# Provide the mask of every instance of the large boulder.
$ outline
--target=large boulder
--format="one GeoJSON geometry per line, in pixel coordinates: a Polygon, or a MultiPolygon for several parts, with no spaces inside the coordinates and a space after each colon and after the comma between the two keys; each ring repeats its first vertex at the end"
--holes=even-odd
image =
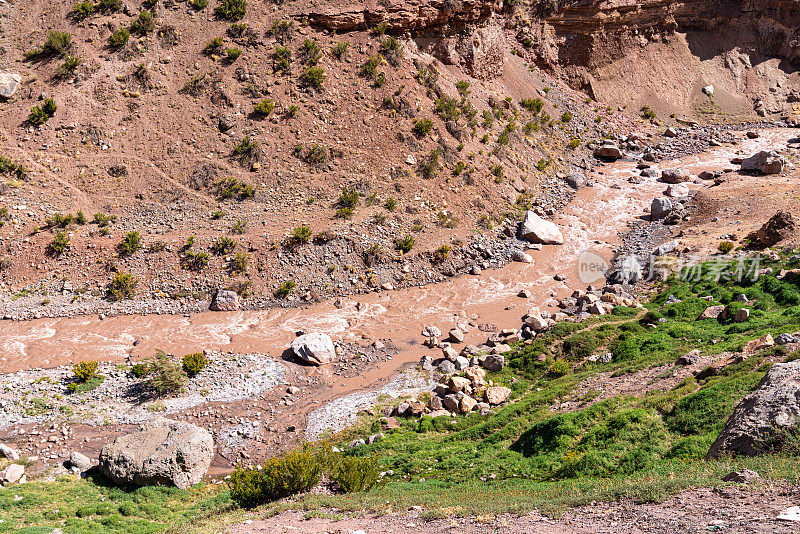
{"type": "Polygon", "coordinates": [[[671,199],[666,197],[654,198],[651,204],[651,218],[654,220],[659,220],[668,216],[673,211],[673,203],[671,199]]]}
{"type": "Polygon", "coordinates": [[[15,93],[21,82],[21,78],[19,74],[11,73],[0,73],[0,97],[7,99],[12,97],[15,93]]]}
{"type": "Polygon", "coordinates": [[[690,180],[690,175],[688,171],[682,168],[677,168],[673,169],[667,169],[663,170],[661,177],[661,181],[671,184],[676,184],[686,182],[690,180]]]}
{"type": "Polygon", "coordinates": [[[11,464],[0,472],[0,486],[6,486],[22,482],[25,475],[25,469],[23,465],[17,464],[11,464]]]}
{"type": "Polygon", "coordinates": [[[310,333],[299,336],[291,342],[291,348],[298,357],[303,360],[314,365],[320,365],[330,363],[335,358],[335,348],[331,339],[327,334],[319,333],[310,333]]]}
{"type": "Polygon", "coordinates": [[[784,439],[797,428],[800,414],[800,359],[787,363],[775,363],[753,392],[746,396],[736,407],[717,438],[708,450],[708,458],[714,458],[725,454],[751,456],[771,451],[781,450],[784,444],[784,439]]]}
{"type": "Polygon", "coordinates": [[[664,192],[667,197],[677,198],[689,196],[689,188],[687,184],[683,183],[679,183],[677,184],[669,184],[664,192]]]}
{"type": "Polygon", "coordinates": [[[492,405],[496,405],[501,404],[510,398],[511,392],[509,388],[501,386],[495,386],[489,387],[485,390],[485,397],[487,402],[492,405]]]}
{"type": "Polygon", "coordinates": [[[766,174],[776,174],[781,173],[786,165],[786,159],[774,151],[761,151],[742,161],[741,166],[741,170],[746,171],[757,171],[766,174]]]}
{"type": "Polygon", "coordinates": [[[184,489],[198,483],[207,472],[214,454],[214,440],[208,431],[193,424],[157,417],[143,423],[138,430],[118,438],[112,443],[104,446],[101,450],[99,458],[101,472],[113,481],[120,484],[174,486],[184,489]]]}
{"type": "Polygon", "coordinates": [[[564,244],[564,237],[557,225],[540,217],[532,211],[527,211],[524,219],[522,223],[520,232],[522,239],[535,243],[548,244],[564,244]]]}
{"type": "Polygon", "coordinates": [[[611,142],[607,142],[602,145],[596,148],[594,152],[594,155],[599,158],[606,159],[618,159],[623,157],[623,153],[617,145],[611,142]]]}
{"type": "Polygon", "coordinates": [[[238,309],[239,305],[238,295],[234,291],[226,290],[218,290],[215,294],[208,308],[213,311],[234,311],[238,309]]]}
{"type": "Polygon", "coordinates": [[[766,247],[770,247],[787,238],[794,230],[796,225],[792,215],[787,211],[778,211],[758,230],[756,235],[759,242],[766,247]]]}

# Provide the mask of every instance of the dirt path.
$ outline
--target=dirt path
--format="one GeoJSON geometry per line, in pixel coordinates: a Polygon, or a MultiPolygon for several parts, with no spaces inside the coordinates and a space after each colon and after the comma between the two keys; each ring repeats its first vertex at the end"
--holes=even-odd
{"type": "Polygon", "coordinates": [[[379,533],[398,534],[410,531],[426,534],[445,533],[564,534],[568,533],[585,534],[720,532],[741,533],[788,533],[800,531],[800,523],[775,519],[780,512],[798,504],[798,488],[783,487],[753,488],[742,486],[721,489],[700,489],[684,491],[661,503],[636,504],[631,502],[596,503],[567,510],[561,518],[553,519],[534,512],[521,516],[487,514],[483,516],[456,517],[432,521],[421,520],[419,511],[391,513],[378,516],[372,513],[349,515],[328,511],[328,517],[310,517],[305,520],[303,512],[288,511],[267,519],[254,518],[245,523],[231,526],[226,534],[255,534],[261,532],[276,534],[324,532],[350,534],[360,530],[367,534],[379,533]]]}

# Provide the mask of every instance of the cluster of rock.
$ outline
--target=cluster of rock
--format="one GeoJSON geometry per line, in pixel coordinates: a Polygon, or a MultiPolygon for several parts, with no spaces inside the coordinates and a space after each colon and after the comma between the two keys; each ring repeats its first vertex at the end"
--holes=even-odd
{"type": "Polygon", "coordinates": [[[512,344],[520,342],[530,344],[538,336],[543,334],[559,321],[579,321],[595,315],[609,315],[615,306],[640,307],[639,303],[617,283],[599,289],[589,285],[586,290],[577,290],[570,296],[556,302],[562,311],[552,313],[534,306],[522,317],[523,323],[520,329],[506,329],[489,334],[485,342],[479,345],[466,345],[459,351],[453,346],[463,342],[471,324],[459,323],[450,330],[445,341],[440,341],[443,332],[435,326],[427,326],[422,332],[429,346],[441,349],[443,357],[435,359],[428,355],[423,356],[420,362],[421,369],[441,373],[440,383],[434,387],[432,396],[427,403],[417,400],[403,402],[386,415],[406,416],[466,414],[476,410],[485,415],[495,406],[506,402],[512,393],[509,388],[496,385],[486,378],[486,371],[501,371],[506,364],[504,355],[512,351],[512,344]]]}
{"type": "MultiPolygon", "coordinates": [[[[427,406],[419,400],[400,404],[396,409],[396,413],[403,416],[422,415],[430,415],[436,417],[443,415],[466,414],[475,410],[484,415],[491,413],[491,408],[504,403],[511,397],[511,391],[508,387],[497,385],[491,380],[486,379],[486,370],[499,371],[505,366],[504,355],[496,353],[474,356],[467,361],[466,357],[457,355],[451,347],[444,347],[445,358],[439,365],[439,369],[451,370],[455,365],[453,361],[457,362],[459,367],[463,367],[463,376],[446,372],[442,373],[441,382],[435,386],[427,406]],[[445,362],[450,365],[441,365],[445,362]]],[[[430,356],[423,356],[421,363],[423,369],[434,369],[434,363],[430,356]]]]}
{"type": "Polygon", "coordinates": [[[586,290],[576,290],[568,297],[558,300],[558,306],[563,311],[551,314],[545,311],[539,313],[537,308],[533,308],[525,318],[525,324],[533,333],[539,333],[547,329],[557,322],[571,318],[578,321],[586,319],[593,315],[605,315],[610,314],[614,307],[620,306],[636,308],[642,306],[633,296],[625,290],[623,284],[610,284],[599,288],[589,285],[586,290]]]}
{"type": "MultiPolygon", "coordinates": [[[[23,465],[16,463],[12,463],[0,471],[0,486],[7,486],[25,482],[25,469],[23,465]]],[[[19,452],[12,448],[4,444],[0,443],[0,457],[4,457],[12,462],[16,462],[20,460],[19,452]]]]}

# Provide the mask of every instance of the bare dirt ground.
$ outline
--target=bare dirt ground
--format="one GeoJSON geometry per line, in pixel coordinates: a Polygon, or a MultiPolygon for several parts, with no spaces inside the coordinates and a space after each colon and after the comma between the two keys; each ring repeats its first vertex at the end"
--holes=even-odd
{"type": "Polygon", "coordinates": [[[230,534],[253,534],[261,532],[350,534],[360,530],[366,533],[403,533],[411,530],[425,534],[442,533],[498,533],[521,534],[526,533],[557,534],[578,533],[582,534],[649,533],[721,532],[742,533],[789,533],[798,531],[798,523],[775,519],[780,512],[798,503],[798,488],[776,486],[768,488],[740,486],[721,488],[707,488],[684,491],[661,503],[638,503],[626,502],[596,503],[567,510],[561,517],[549,518],[535,512],[520,516],[500,515],[457,517],[431,521],[422,520],[418,511],[390,513],[378,516],[374,514],[355,515],[343,514],[334,519],[311,517],[306,519],[303,512],[288,511],[267,519],[260,519],[256,516],[244,523],[230,527],[226,532],[230,534]]]}

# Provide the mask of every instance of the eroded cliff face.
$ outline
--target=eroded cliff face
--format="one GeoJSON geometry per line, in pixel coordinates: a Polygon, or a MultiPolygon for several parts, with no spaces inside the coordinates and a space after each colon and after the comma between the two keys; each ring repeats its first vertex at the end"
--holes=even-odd
{"type": "Polygon", "coordinates": [[[800,67],[800,0],[682,0],[518,0],[512,3],[502,0],[367,0],[359,2],[337,1],[304,6],[296,15],[314,24],[342,32],[385,24],[389,31],[413,36],[419,49],[449,64],[460,64],[475,77],[488,78],[502,74],[502,56],[513,48],[539,66],[555,72],[574,87],[581,89],[600,101],[627,106],[648,105],[662,111],[690,111],[715,115],[790,114],[793,102],[800,101],[800,81],[795,73],[800,67]],[[704,94],[703,87],[714,86],[714,95],[704,94]]]}
{"type": "Polygon", "coordinates": [[[502,11],[504,0],[379,0],[351,1],[334,0],[329,2],[305,5],[298,14],[307,18],[310,23],[341,31],[349,31],[370,28],[385,23],[389,31],[420,31],[430,27],[454,24],[476,23],[487,19],[494,13],[502,11]]]}
{"type": "Polygon", "coordinates": [[[557,72],[571,84],[601,100],[630,106],[646,104],[656,107],[720,114],[747,114],[755,111],[762,115],[789,111],[792,102],[800,97],[795,71],[800,67],[800,46],[796,29],[800,24],[800,2],[793,0],[758,0],[738,2],[695,0],[676,2],[660,0],[578,0],[562,2],[535,2],[514,7],[508,18],[518,40],[526,45],[532,60],[543,67],[557,72]],[[714,96],[704,95],[702,87],[714,86],[714,96]]]}

